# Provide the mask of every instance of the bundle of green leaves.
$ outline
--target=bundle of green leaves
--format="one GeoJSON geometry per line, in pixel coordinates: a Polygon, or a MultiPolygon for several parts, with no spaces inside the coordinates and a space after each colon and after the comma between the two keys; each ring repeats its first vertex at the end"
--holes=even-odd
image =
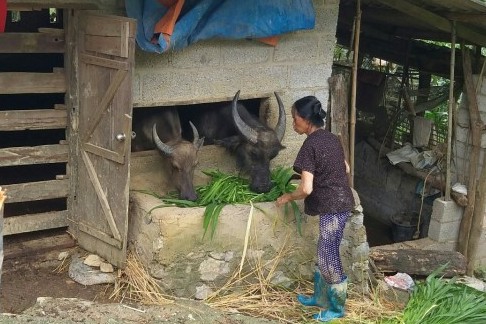
{"type": "MultiPolygon", "coordinates": [[[[202,172],[209,176],[210,180],[208,184],[204,186],[197,187],[196,190],[199,198],[195,201],[177,199],[174,193],[166,197],[158,197],[164,203],[151,209],[149,213],[158,208],[170,206],[185,207],[193,207],[204,206],[205,208],[203,225],[205,237],[207,231],[210,230],[211,238],[213,237],[221,211],[226,204],[248,204],[258,202],[266,202],[275,201],[281,194],[295,191],[296,185],[290,181],[295,173],[291,168],[285,168],[280,166],[271,171],[271,180],[273,185],[270,191],[266,193],[256,193],[250,190],[249,181],[243,178],[216,170],[204,171],[202,172]]],[[[299,233],[301,233],[301,214],[297,205],[293,200],[285,206],[285,214],[289,214],[289,204],[296,218],[299,233]]],[[[144,192],[155,196],[154,193],[144,192]]]]}

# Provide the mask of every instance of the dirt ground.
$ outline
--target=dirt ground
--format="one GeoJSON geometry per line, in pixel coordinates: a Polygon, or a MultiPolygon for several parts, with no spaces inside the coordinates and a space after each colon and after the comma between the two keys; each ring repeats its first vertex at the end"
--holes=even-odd
{"type": "Polygon", "coordinates": [[[57,259],[60,252],[79,249],[66,233],[54,231],[49,234],[31,234],[4,238],[5,259],[3,264],[0,290],[0,314],[0,323],[72,323],[76,322],[95,323],[213,323],[221,324],[272,323],[271,321],[244,316],[240,314],[226,314],[211,308],[201,302],[190,300],[177,300],[171,304],[160,306],[152,306],[122,303],[110,296],[113,291],[113,285],[99,285],[85,286],[77,283],[70,278],[67,269],[59,272],[59,266],[61,262],[57,259]]]}

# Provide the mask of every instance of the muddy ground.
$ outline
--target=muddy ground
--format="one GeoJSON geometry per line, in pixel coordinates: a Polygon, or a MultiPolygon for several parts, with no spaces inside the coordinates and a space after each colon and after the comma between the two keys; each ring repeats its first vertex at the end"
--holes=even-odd
{"type": "Polygon", "coordinates": [[[66,269],[60,269],[61,262],[57,259],[60,252],[79,249],[69,235],[64,232],[55,231],[50,234],[6,237],[4,246],[5,258],[2,271],[0,299],[0,314],[0,323],[73,323],[77,322],[92,323],[214,323],[218,324],[273,323],[270,321],[244,316],[240,314],[228,314],[211,308],[201,302],[190,300],[177,300],[171,304],[159,306],[151,306],[122,302],[116,298],[109,298],[113,291],[113,285],[99,285],[85,286],[77,283],[70,278],[66,269]]]}

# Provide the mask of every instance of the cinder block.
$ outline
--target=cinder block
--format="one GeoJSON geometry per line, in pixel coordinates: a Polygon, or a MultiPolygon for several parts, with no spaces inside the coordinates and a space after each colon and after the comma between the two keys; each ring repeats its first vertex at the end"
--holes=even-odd
{"type": "Polygon", "coordinates": [[[293,65],[289,67],[289,88],[306,88],[323,87],[327,86],[327,77],[322,77],[329,74],[326,72],[330,70],[330,61],[329,64],[321,63],[323,64],[305,64],[293,65]]]}
{"type": "Polygon", "coordinates": [[[456,141],[457,141],[465,143],[469,143],[470,141],[470,129],[465,127],[457,126],[456,129],[456,141]]]}
{"type": "Polygon", "coordinates": [[[319,55],[317,34],[311,32],[298,34],[301,37],[282,36],[274,51],[274,62],[317,62],[319,55]]]}
{"type": "Polygon", "coordinates": [[[336,31],[339,8],[338,4],[334,3],[330,3],[315,10],[316,18],[315,30],[326,33],[326,34],[335,35],[335,31],[336,31]]]}
{"type": "Polygon", "coordinates": [[[215,41],[204,41],[206,42],[197,43],[187,47],[180,51],[175,52],[171,53],[170,62],[169,62],[172,67],[180,69],[188,68],[211,67],[215,67],[221,64],[221,59],[219,43],[215,41]]]}
{"type": "Polygon", "coordinates": [[[274,49],[267,45],[257,41],[240,40],[242,41],[234,41],[221,43],[221,56],[223,65],[252,64],[258,64],[263,63],[270,62],[274,49]]]}
{"type": "Polygon", "coordinates": [[[452,200],[446,201],[442,198],[438,198],[434,200],[432,213],[431,218],[436,221],[442,223],[461,221],[464,209],[464,208],[458,205],[452,200]]]}
{"type": "Polygon", "coordinates": [[[468,110],[461,107],[457,112],[457,124],[461,127],[469,127],[470,121],[469,114],[468,110]]]}
{"type": "Polygon", "coordinates": [[[434,219],[431,219],[429,227],[428,236],[432,239],[439,242],[457,241],[460,224],[460,221],[450,222],[445,222],[441,223],[434,219]]]}

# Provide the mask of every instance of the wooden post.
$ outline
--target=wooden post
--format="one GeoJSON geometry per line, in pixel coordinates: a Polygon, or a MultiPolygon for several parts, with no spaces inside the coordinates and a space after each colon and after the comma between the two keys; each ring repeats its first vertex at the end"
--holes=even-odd
{"type": "Polygon", "coordinates": [[[0,186],[0,292],[1,290],[1,277],[3,261],[4,252],[3,251],[3,209],[5,198],[6,200],[5,190],[4,192],[0,186]]]}
{"type": "Polygon", "coordinates": [[[455,67],[455,55],[456,33],[456,26],[455,21],[452,21],[451,51],[450,68],[450,81],[449,94],[448,117],[448,130],[447,147],[446,170],[446,176],[445,199],[447,201],[449,201],[451,197],[451,166],[452,138],[453,116],[455,102],[454,93],[454,83],[455,77],[454,73],[455,67]]]}
{"type": "Polygon", "coordinates": [[[356,16],[355,31],[354,54],[353,59],[352,78],[351,101],[350,126],[350,150],[349,154],[350,166],[350,183],[351,187],[354,187],[354,165],[355,137],[356,113],[356,101],[357,79],[358,58],[359,50],[360,33],[361,17],[361,7],[360,5],[361,1],[357,0],[356,16]]]}
{"type": "Polygon", "coordinates": [[[466,95],[468,105],[470,120],[470,124],[472,143],[472,148],[469,160],[469,169],[468,198],[468,203],[463,214],[460,226],[458,240],[458,251],[462,253],[469,262],[470,259],[468,254],[471,229],[475,203],[477,177],[477,173],[481,140],[481,133],[483,126],[481,121],[477,99],[472,78],[472,71],[469,50],[464,46],[462,46],[463,58],[463,67],[466,95]]]}

